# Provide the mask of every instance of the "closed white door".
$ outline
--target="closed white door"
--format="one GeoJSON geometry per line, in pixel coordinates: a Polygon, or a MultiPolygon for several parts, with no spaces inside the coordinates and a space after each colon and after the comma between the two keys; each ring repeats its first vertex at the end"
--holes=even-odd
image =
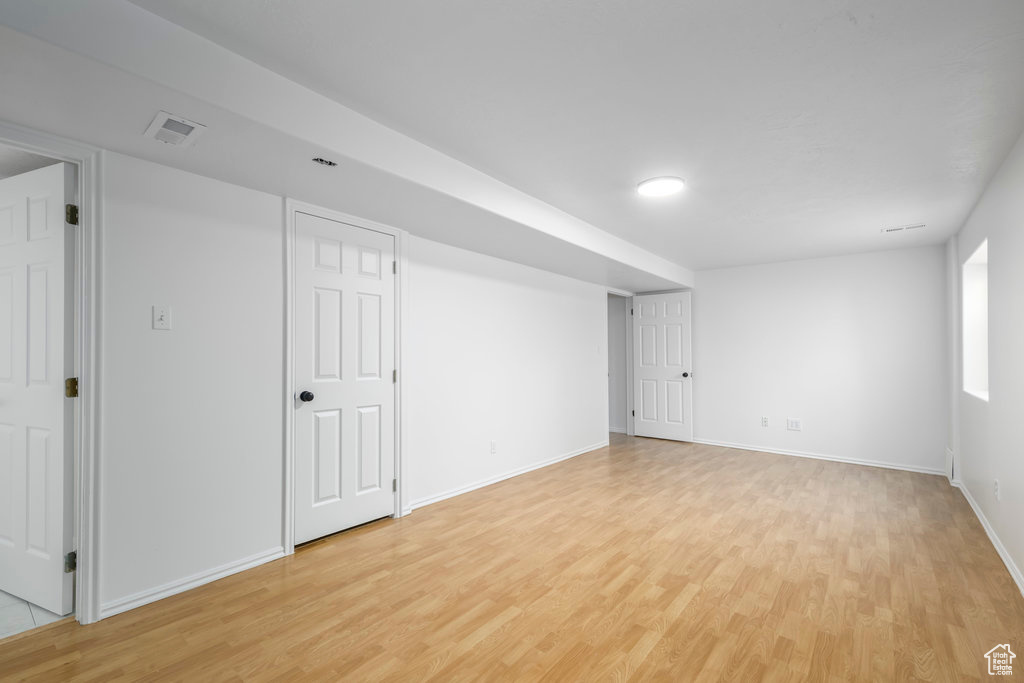
{"type": "Polygon", "coordinates": [[[634,426],[636,435],[691,442],[693,437],[692,412],[691,321],[691,292],[675,292],[664,294],[640,295],[634,297],[633,314],[634,366],[634,426]]]}
{"type": "Polygon", "coordinates": [[[295,456],[295,539],[297,544],[395,513],[395,441],[395,241],[393,236],[300,212],[295,214],[295,295],[295,409],[294,434],[295,456]]]}
{"type": "Polygon", "coordinates": [[[66,276],[65,265],[74,263],[74,237],[64,220],[66,198],[74,193],[74,166],[61,163],[0,181],[0,589],[53,612],[66,615],[72,611],[73,574],[64,572],[64,555],[73,549],[72,471],[73,415],[71,401],[64,397],[65,378],[73,375],[73,278],[66,276]]]}

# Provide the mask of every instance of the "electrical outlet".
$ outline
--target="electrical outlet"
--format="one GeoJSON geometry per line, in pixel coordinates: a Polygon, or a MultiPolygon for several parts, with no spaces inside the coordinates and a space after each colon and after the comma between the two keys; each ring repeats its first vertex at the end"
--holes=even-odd
{"type": "Polygon", "coordinates": [[[802,431],[802,422],[801,418],[787,418],[787,430],[794,431],[802,431]]]}
{"type": "Polygon", "coordinates": [[[490,453],[492,454],[496,454],[497,448],[497,446],[496,441],[492,440],[491,442],[490,440],[490,453]]]}
{"type": "Polygon", "coordinates": [[[998,479],[993,480],[993,494],[996,501],[1000,501],[1000,484],[998,479]]]}
{"type": "Polygon", "coordinates": [[[761,426],[764,427],[768,427],[769,425],[769,418],[766,416],[762,416],[761,419],[761,426]]]}

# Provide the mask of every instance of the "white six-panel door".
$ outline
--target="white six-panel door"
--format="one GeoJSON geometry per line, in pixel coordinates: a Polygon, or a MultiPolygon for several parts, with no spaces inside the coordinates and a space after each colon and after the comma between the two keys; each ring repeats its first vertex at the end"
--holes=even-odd
{"type": "Polygon", "coordinates": [[[636,435],[691,442],[693,436],[692,413],[691,323],[691,292],[675,292],[663,294],[641,295],[634,297],[633,313],[634,395],[634,426],[636,435]]]}
{"type": "Polygon", "coordinates": [[[393,236],[297,211],[295,215],[294,290],[295,330],[295,411],[294,432],[295,462],[295,542],[300,543],[394,513],[395,441],[395,276],[393,270],[396,243],[393,236]]]}
{"type": "Polygon", "coordinates": [[[73,278],[66,277],[65,263],[73,263],[74,237],[64,222],[65,186],[73,193],[73,166],[61,163],[0,181],[0,589],[61,615],[72,612],[73,574],[64,572],[64,555],[72,549],[73,529],[71,444],[73,437],[73,417],[70,400],[64,398],[64,379],[73,374],[73,278]]]}

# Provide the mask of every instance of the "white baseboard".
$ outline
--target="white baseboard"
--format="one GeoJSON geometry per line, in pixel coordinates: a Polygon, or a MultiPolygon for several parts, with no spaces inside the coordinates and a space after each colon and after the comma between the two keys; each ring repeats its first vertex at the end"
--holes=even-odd
{"type": "Polygon", "coordinates": [[[281,546],[202,572],[143,591],[105,603],[100,606],[100,619],[108,617],[170,596],[285,556],[281,546]]]}
{"type": "Polygon", "coordinates": [[[987,519],[982,510],[966,486],[961,481],[956,481],[953,485],[959,488],[981,523],[989,538],[1017,586],[1023,596],[1024,594],[1024,574],[1014,561],[987,519]]]}
{"type": "Polygon", "coordinates": [[[767,448],[748,445],[699,439],[694,438],[692,442],[703,444],[752,451],[831,461],[914,472],[919,473],[946,476],[941,469],[933,468],[922,468],[887,462],[849,458],[816,453],[767,448]]]}
{"type": "Polygon", "coordinates": [[[605,441],[585,447],[557,457],[523,467],[492,477],[474,482],[445,492],[411,501],[408,509],[413,510],[505,480],[532,471],[608,446],[610,441],[605,441]]]}
{"type": "Polygon", "coordinates": [[[609,432],[625,434],[627,430],[626,429],[625,427],[617,428],[619,427],[609,427],[609,432]]]}

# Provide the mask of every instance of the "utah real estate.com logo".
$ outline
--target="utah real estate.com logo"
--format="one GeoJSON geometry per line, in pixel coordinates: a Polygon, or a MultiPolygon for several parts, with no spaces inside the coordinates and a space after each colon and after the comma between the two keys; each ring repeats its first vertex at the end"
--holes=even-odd
{"type": "Polygon", "coordinates": [[[989,675],[998,676],[1012,676],[1012,661],[1016,656],[1010,648],[1009,644],[999,644],[994,647],[983,656],[988,660],[988,671],[989,675]]]}

